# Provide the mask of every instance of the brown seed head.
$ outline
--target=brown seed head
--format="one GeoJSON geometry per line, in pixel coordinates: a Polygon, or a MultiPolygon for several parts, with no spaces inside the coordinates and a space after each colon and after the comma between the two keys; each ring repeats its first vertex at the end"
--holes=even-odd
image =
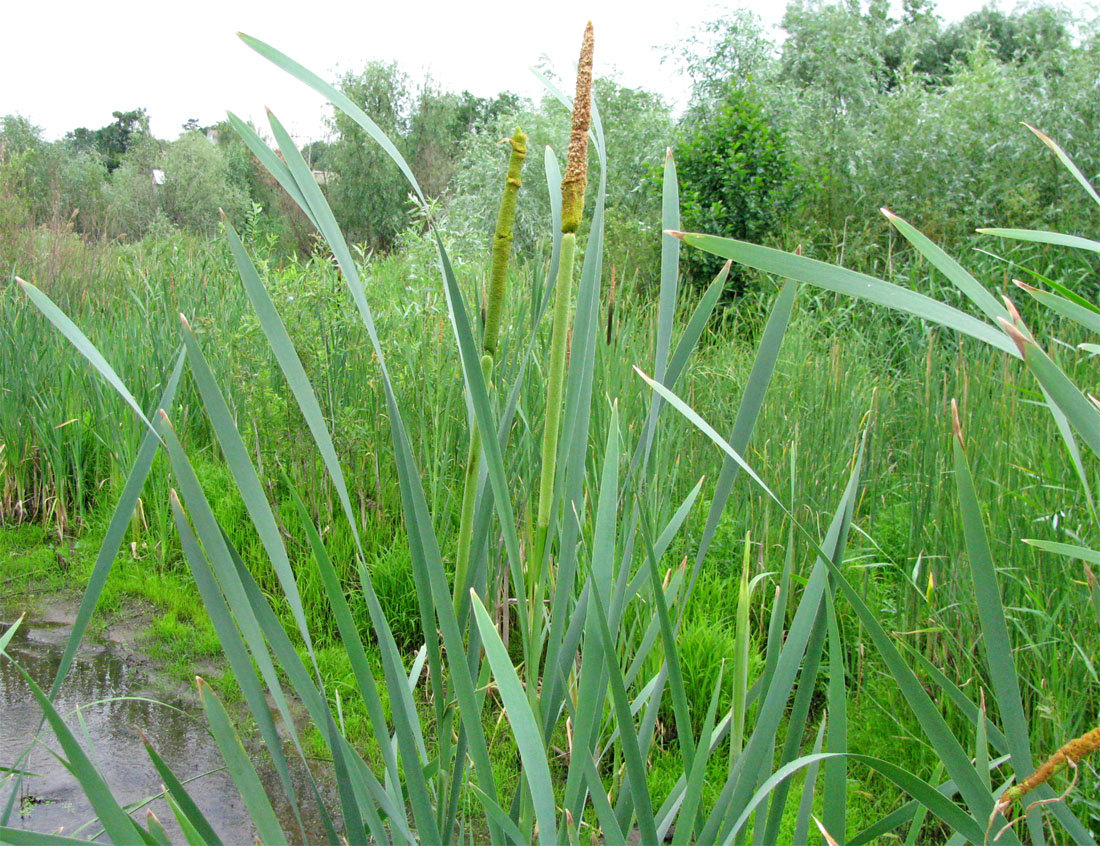
{"type": "Polygon", "coordinates": [[[1086,757],[1100,748],[1100,726],[1067,743],[1038,768],[1032,775],[1005,791],[1003,798],[1009,802],[1020,799],[1042,784],[1046,783],[1053,775],[1066,767],[1068,763],[1075,766],[1086,757]]]}
{"type": "Polygon", "coordinates": [[[577,71],[576,90],[573,107],[572,127],[565,174],[562,183],[562,233],[576,232],[581,222],[587,178],[587,157],[588,135],[591,119],[591,101],[593,46],[593,29],[590,21],[585,30],[577,71]]]}

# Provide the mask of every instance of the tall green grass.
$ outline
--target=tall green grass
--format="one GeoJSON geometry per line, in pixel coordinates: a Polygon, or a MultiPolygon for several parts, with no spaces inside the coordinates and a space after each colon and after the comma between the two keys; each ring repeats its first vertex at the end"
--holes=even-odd
{"type": "MultiPolygon", "coordinates": [[[[986,318],[912,290],[805,258],[710,236],[679,235],[684,241],[787,278],[775,298],[721,330],[712,327],[726,271],[693,303],[680,292],[676,163],[665,162],[661,286],[656,306],[605,336],[601,256],[607,159],[600,115],[593,112],[592,139],[599,174],[577,289],[559,436],[543,439],[550,334],[540,319],[562,279],[557,243],[548,266],[520,269],[490,375],[483,371],[476,281],[458,278],[443,233],[437,233],[439,283],[379,275],[344,243],[320,190],[276,117],[270,122],[281,156],[237,121],[246,141],[319,230],[330,253],[276,272],[227,225],[228,255],[244,286],[180,322],[162,297],[156,366],[120,343],[122,326],[99,326],[90,340],[35,286],[19,287],[124,398],[103,397],[141,445],[109,525],[66,660],[70,661],[148,479],[165,453],[173,489],[161,502],[292,805],[320,800],[320,783],[293,784],[285,756],[306,756],[308,739],[291,732],[285,749],[274,726],[292,696],[306,706],[337,783],[336,806],[320,805],[330,840],[564,842],[625,842],[635,827],[644,842],[775,842],[781,831],[809,832],[817,801],[822,825],[837,842],[860,843],[907,825],[913,843],[929,825],[955,843],[990,838],[1013,812],[997,803],[1007,779],[1029,776],[1037,754],[1091,728],[1089,713],[1054,713],[1082,700],[1096,639],[1087,585],[1037,625],[1039,601],[1067,584],[1012,541],[1039,526],[1055,534],[1032,547],[1093,557],[1098,413],[1074,385],[1089,378],[1091,348],[1042,350],[1009,308],[903,221],[891,222],[986,318]],[[464,593],[450,581],[465,456],[473,431],[482,432],[464,593]],[[871,820],[849,813],[849,782],[859,778],[913,798],[871,820]],[[876,318],[835,317],[839,296],[860,296],[972,338],[876,318]],[[883,691],[919,754],[862,727],[883,691]],[[346,654],[352,681],[337,700],[324,649],[336,642],[346,654]],[[824,332],[894,333],[913,348],[876,361],[876,341],[824,332]],[[547,441],[555,457],[547,522],[534,518],[547,441]],[[408,547],[395,569],[377,522],[389,518],[408,547]],[[345,720],[345,702],[374,736],[369,750],[345,720]],[[418,342],[425,326],[455,341],[449,352],[418,342]],[[723,457],[714,482],[699,473],[706,455],[723,457]],[[526,590],[533,566],[546,576],[546,592],[526,590]],[[963,404],[952,445],[949,406],[953,396],[963,404]],[[995,550],[1022,564],[1013,572],[996,568],[995,550]],[[831,292],[801,298],[795,280],[831,292]],[[385,587],[406,565],[405,587],[385,587]]],[[[294,838],[279,826],[216,696],[200,681],[202,707],[264,843],[294,838]]],[[[160,842],[156,826],[138,827],[119,807],[40,693],[39,699],[112,840],[160,842]]],[[[389,152],[419,194],[412,172],[367,116],[324,82],[274,49],[246,37],[250,46],[332,100],[389,152]]],[[[1063,802],[1028,812],[1027,839],[1046,843],[1045,812],[1076,842],[1096,842],[1063,802]]],[[[179,824],[197,842],[213,839],[201,812],[165,772],[179,824]]],[[[1065,320],[1089,323],[1088,304],[1055,287],[1037,298],[1065,320]]],[[[561,176],[551,150],[543,162],[551,185],[561,176]]],[[[17,319],[31,320],[27,300],[12,300],[17,319]]],[[[1081,814],[1095,810],[1074,793],[1081,814]]],[[[1018,842],[1008,828],[995,842],[1018,842]]],[[[0,837],[24,842],[10,826],[0,837]]]]}

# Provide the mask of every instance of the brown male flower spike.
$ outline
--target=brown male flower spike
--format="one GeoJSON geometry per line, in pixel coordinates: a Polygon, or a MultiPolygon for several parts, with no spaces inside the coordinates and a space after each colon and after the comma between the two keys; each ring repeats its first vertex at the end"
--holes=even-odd
{"type": "Polygon", "coordinates": [[[582,218],[587,177],[587,157],[588,135],[591,119],[591,99],[593,52],[594,41],[592,23],[588,22],[584,33],[577,71],[576,90],[573,107],[571,136],[569,144],[566,169],[562,184],[562,233],[574,233],[578,229],[582,218]]]}
{"type": "Polygon", "coordinates": [[[1003,800],[1010,802],[1021,798],[1050,779],[1052,775],[1069,765],[1075,765],[1100,747],[1100,726],[1067,743],[1053,755],[1030,776],[1015,786],[1005,791],[1003,800]]]}

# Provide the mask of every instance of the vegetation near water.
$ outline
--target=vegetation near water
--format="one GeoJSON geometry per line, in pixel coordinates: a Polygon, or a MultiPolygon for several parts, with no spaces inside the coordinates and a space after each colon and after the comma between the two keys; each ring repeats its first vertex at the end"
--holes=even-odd
{"type": "MultiPolygon", "coordinates": [[[[896,20],[878,4],[790,5],[781,49],[748,17],[715,20],[673,51],[696,85],[690,107],[676,122],[658,97],[591,76],[592,32],[587,32],[573,87],[547,71],[544,103],[412,89],[397,68],[373,64],[330,85],[275,48],[243,35],[246,44],[333,104],[332,140],[299,149],[274,114],[265,133],[235,117],[167,144],[151,137],[141,109],[48,144],[25,118],[5,117],[0,138],[0,256],[9,282],[0,293],[0,499],[4,598],[76,581],[84,595],[54,688],[30,688],[111,842],[166,843],[159,818],[132,819],[51,703],[93,615],[137,597],[161,610],[152,640],[182,676],[220,656],[229,672],[195,694],[262,843],[303,839],[299,810],[316,807],[330,842],[426,842],[659,843],[1095,843],[1099,834],[1100,560],[1099,241],[1100,31],[1046,6],[1008,15],[991,8],[947,27],[916,1],[896,20]],[[275,814],[224,700],[255,721],[297,825],[275,814]],[[293,699],[310,715],[307,732],[288,717],[293,699]],[[314,778],[291,779],[290,758],[301,758],[314,778]]],[[[145,745],[187,843],[220,842],[218,834],[149,741],[145,745]]],[[[0,842],[33,843],[14,806],[26,758],[0,759],[0,842]]]]}

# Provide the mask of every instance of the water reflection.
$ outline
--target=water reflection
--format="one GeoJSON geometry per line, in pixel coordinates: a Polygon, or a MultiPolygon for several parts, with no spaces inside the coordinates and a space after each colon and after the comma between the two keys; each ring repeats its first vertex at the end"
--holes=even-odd
{"type": "MultiPolygon", "coordinates": [[[[82,646],[55,703],[123,807],[143,802],[162,790],[160,780],[142,744],[139,727],[182,782],[225,843],[254,843],[254,830],[231,778],[223,770],[218,749],[206,730],[199,705],[174,700],[169,707],[139,697],[160,698],[149,690],[139,669],[104,645],[88,643],[82,646]]],[[[8,825],[36,832],[61,832],[88,839],[99,831],[93,810],[73,777],[47,748],[60,750],[55,737],[46,726],[24,767],[36,776],[25,779],[17,795],[17,810],[8,825]]],[[[32,741],[42,715],[25,681],[11,661],[0,659],[0,766],[11,766],[32,741]]],[[[6,650],[45,691],[53,683],[70,627],[35,622],[22,624],[6,650]]],[[[175,843],[184,841],[166,802],[159,798],[148,805],[175,843]]],[[[272,768],[258,766],[271,796],[281,794],[272,768]]],[[[276,807],[288,837],[298,833],[287,808],[276,807]]],[[[0,807],[6,804],[15,785],[0,783],[0,807]]],[[[145,809],[133,815],[144,827],[145,809]]]]}

